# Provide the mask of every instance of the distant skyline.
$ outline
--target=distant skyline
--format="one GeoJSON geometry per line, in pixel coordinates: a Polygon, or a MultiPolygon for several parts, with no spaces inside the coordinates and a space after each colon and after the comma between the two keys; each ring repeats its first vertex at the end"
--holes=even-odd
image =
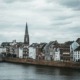
{"type": "Polygon", "coordinates": [[[80,38],[80,0],[0,0],[0,43],[2,42],[11,41],[16,39],[17,41],[22,42],[24,41],[24,36],[26,24],[27,21],[29,33],[30,39],[30,43],[37,42],[47,42],[51,41],[58,40],[58,42],[63,42],[71,40],[76,40],[79,36],[80,38]]]}

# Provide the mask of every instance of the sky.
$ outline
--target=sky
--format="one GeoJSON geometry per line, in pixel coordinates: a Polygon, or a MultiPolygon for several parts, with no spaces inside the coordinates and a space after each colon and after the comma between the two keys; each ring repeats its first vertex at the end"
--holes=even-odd
{"type": "Polygon", "coordinates": [[[26,23],[27,21],[29,33],[30,39],[30,43],[32,43],[39,42],[37,43],[43,42],[47,42],[57,40],[57,41],[62,43],[66,41],[73,40],[71,41],[78,39],[76,38],[80,38],[80,0],[0,0],[0,43],[3,42],[11,42],[11,41],[16,39],[17,41],[22,42],[24,41],[24,36],[26,23]]]}

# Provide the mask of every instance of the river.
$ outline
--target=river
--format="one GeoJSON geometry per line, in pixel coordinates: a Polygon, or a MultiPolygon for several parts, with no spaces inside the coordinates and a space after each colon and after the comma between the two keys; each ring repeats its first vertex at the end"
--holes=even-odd
{"type": "Polygon", "coordinates": [[[80,70],[66,69],[59,68],[49,67],[41,66],[27,65],[20,64],[6,63],[0,63],[0,80],[80,80],[80,70]]]}

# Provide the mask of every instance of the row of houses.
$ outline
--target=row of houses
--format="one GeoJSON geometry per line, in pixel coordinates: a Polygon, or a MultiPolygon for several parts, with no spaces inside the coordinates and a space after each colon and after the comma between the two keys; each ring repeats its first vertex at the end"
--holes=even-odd
{"type": "Polygon", "coordinates": [[[80,61],[80,38],[79,38],[75,41],[68,41],[64,43],[59,43],[56,41],[51,41],[48,43],[43,43],[37,44],[39,43],[34,43],[29,46],[29,57],[33,59],[37,59],[41,60],[39,59],[54,61],[80,61]]]}
{"type": "MultiPolygon", "coordinates": [[[[40,60],[56,61],[80,61],[80,38],[79,38],[75,41],[68,41],[64,43],[59,43],[56,41],[51,41],[48,43],[33,43],[29,46],[28,47],[29,51],[27,56],[28,56],[27,59],[28,58],[40,60]]],[[[24,49],[24,43],[20,42],[16,42],[16,40],[11,41],[13,42],[3,42],[0,47],[0,54],[1,52],[0,56],[1,54],[5,54],[2,56],[6,55],[7,57],[11,57],[26,58],[24,56],[24,52],[23,47],[24,49]]]]}
{"type": "Polygon", "coordinates": [[[16,42],[16,40],[11,41],[13,42],[3,42],[0,47],[0,54],[3,54],[3,56],[12,57],[21,57],[22,59],[23,53],[23,43],[21,42],[16,42]]]}

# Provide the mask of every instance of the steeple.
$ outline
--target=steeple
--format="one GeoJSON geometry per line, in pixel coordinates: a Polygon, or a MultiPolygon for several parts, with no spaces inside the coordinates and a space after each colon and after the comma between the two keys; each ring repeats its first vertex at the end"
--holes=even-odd
{"type": "Polygon", "coordinates": [[[28,47],[29,43],[29,38],[28,29],[27,22],[26,24],[25,32],[24,39],[24,45],[25,43],[28,47]]]}
{"type": "Polygon", "coordinates": [[[26,24],[25,35],[28,35],[28,27],[26,22],[26,24]]]}

